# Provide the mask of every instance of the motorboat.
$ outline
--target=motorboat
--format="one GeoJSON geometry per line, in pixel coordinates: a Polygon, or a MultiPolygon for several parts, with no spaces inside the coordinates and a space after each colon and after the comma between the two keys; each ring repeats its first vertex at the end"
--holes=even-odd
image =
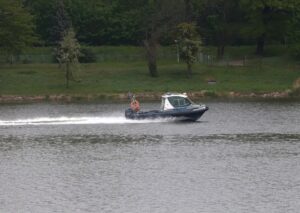
{"type": "Polygon", "coordinates": [[[171,119],[183,121],[197,121],[209,108],[205,105],[199,105],[192,102],[188,97],[186,93],[167,93],[162,95],[161,106],[159,110],[141,111],[135,111],[130,108],[125,110],[125,117],[128,119],[138,120],[145,119],[157,119],[161,118],[166,119],[171,119]]]}

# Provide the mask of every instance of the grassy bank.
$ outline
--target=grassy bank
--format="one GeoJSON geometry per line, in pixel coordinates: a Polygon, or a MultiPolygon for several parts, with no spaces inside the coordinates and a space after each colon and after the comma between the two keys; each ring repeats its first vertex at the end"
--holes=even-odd
{"type": "Polygon", "coordinates": [[[215,55],[216,47],[204,47],[201,55],[199,54],[197,63],[193,67],[194,74],[190,79],[186,75],[186,65],[182,63],[177,63],[176,46],[159,48],[158,60],[159,78],[153,78],[149,77],[144,50],[140,47],[125,46],[115,47],[104,46],[102,47],[87,47],[96,55],[96,63],[81,64],[80,69],[75,75],[79,83],[73,82],[68,90],[65,86],[64,72],[54,63],[53,48],[49,47],[28,49],[23,55],[18,57],[13,65],[5,64],[5,57],[0,58],[0,96],[47,96],[56,95],[75,96],[112,97],[112,95],[121,93],[125,94],[129,91],[136,93],[162,93],[167,91],[190,92],[201,92],[207,96],[225,96],[233,92],[237,94],[259,94],[281,92],[292,89],[293,82],[300,77],[300,66],[298,62],[288,57],[288,48],[284,46],[267,46],[265,57],[256,57],[254,54],[255,46],[233,47],[227,47],[223,61],[217,61],[215,55]]]}
{"type": "Polygon", "coordinates": [[[6,65],[0,65],[0,95],[17,95],[21,96],[44,95],[60,94],[73,95],[89,95],[123,93],[130,91],[135,93],[142,92],[163,92],[170,91],[187,92],[207,90],[207,94],[224,93],[232,91],[242,93],[257,93],[280,92],[292,88],[292,84],[300,75],[300,68],[295,62],[276,57],[259,60],[248,61],[244,66],[226,64],[217,64],[213,65],[205,64],[195,64],[193,78],[187,78],[185,71],[186,67],[184,63],[179,63],[164,60],[159,62],[159,78],[153,78],[149,77],[146,63],[142,61],[136,62],[108,62],[88,64],[81,64],[80,69],[76,74],[76,78],[81,81],[79,83],[73,82],[68,90],[65,86],[64,72],[58,68],[58,64],[28,64],[6,65]],[[210,83],[210,81],[216,81],[216,83],[210,83]]]}

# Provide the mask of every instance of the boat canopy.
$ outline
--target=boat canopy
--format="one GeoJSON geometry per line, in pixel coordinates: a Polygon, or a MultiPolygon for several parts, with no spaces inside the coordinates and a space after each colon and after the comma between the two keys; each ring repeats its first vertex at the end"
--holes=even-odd
{"type": "Polygon", "coordinates": [[[185,93],[181,94],[182,93],[167,93],[162,96],[161,109],[162,111],[167,110],[171,110],[173,109],[186,107],[192,104],[192,102],[185,93]]]}

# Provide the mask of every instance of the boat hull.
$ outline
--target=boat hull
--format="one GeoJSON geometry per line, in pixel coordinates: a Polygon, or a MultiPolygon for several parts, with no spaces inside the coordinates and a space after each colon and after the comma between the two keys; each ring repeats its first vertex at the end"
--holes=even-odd
{"type": "Polygon", "coordinates": [[[156,110],[141,112],[135,112],[128,108],[125,112],[125,117],[128,119],[136,120],[149,119],[172,119],[182,121],[197,121],[208,109],[208,107],[204,106],[203,107],[188,109],[181,109],[162,111],[156,110]]]}

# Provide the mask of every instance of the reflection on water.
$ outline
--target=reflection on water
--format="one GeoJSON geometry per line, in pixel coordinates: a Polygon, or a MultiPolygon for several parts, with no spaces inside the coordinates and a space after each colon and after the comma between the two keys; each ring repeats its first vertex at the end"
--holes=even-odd
{"type": "MultiPolygon", "coordinates": [[[[298,103],[210,103],[210,109],[200,122],[192,123],[157,122],[133,123],[115,122],[123,119],[120,112],[123,106],[115,105],[34,105],[4,106],[0,107],[1,122],[0,133],[0,212],[252,212],[297,212],[300,208],[300,116],[298,103]],[[62,123],[56,120],[62,117],[62,123]],[[16,124],[3,122],[20,122],[16,124]]],[[[143,107],[151,108],[155,105],[149,104],[143,107]]]]}

